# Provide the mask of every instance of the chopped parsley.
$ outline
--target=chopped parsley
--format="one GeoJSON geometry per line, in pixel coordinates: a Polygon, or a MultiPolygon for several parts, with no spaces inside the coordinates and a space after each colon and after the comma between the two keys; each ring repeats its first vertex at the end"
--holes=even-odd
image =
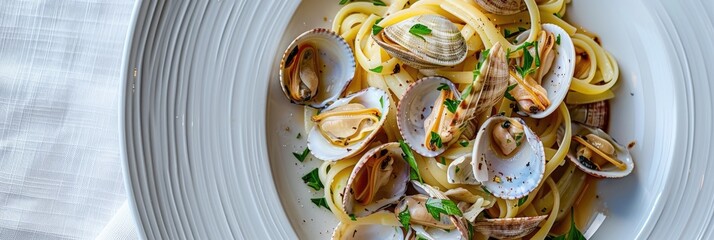
{"type": "Polygon", "coordinates": [[[473,80],[477,80],[476,79],[480,74],[480,69],[485,61],[488,57],[490,52],[490,49],[485,49],[487,50],[482,51],[478,63],[476,67],[477,68],[473,70],[473,80]]]}
{"type": "Polygon", "coordinates": [[[316,168],[304,176],[302,178],[303,181],[310,187],[317,191],[321,190],[324,187],[319,177],[318,168],[316,168]]]}
{"type": "MultiPolygon", "coordinates": [[[[534,59],[534,58],[526,48],[534,45],[534,44],[530,42],[526,42],[523,46],[519,47],[519,49],[523,48],[523,62],[522,60],[523,65],[521,66],[515,66],[517,72],[524,78],[529,74],[533,73],[536,69],[532,67],[534,59]]],[[[538,58],[537,62],[541,61],[538,58]]],[[[537,41],[536,44],[537,46],[537,41]]]]}
{"type": "Polygon", "coordinates": [[[481,186],[482,190],[486,193],[490,195],[492,195],[492,193],[483,186],[481,186]]]}
{"type": "Polygon", "coordinates": [[[586,239],[583,235],[577,228],[574,221],[574,211],[572,207],[571,208],[571,220],[570,229],[567,234],[555,237],[551,236],[546,237],[546,239],[559,240],[586,240],[586,239]]]}
{"type": "Polygon", "coordinates": [[[504,37],[506,38],[510,38],[518,35],[523,32],[527,30],[527,29],[522,27],[518,27],[518,30],[513,32],[511,32],[507,29],[504,29],[504,37]]]}
{"type": "Polygon", "coordinates": [[[458,166],[456,166],[455,173],[458,173],[460,171],[460,167],[458,166]]]}
{"type": "Polygon", "coordinates": [[[383,97],[380,97],[379,101],[380,103],[381,108],[384,108],[384,101],[383,97]]]}
{"type": "Polygon", "coordinates": [[[421,178],[419,170],[415,159],[413,154],[411,150],[403,140],[399,140],[400,147],[403,153],[403,158],[407,161],[411,168],[410,175],[410,179],[413,180],[418,180],[418,181],[423,183],[423,179],[421,178]]]}
{"type": "Polygon", "coordinates": [[[469,96],[471,92],[473,87],[471,86],[473,85],[468,85],[461,94],[461,99],[464,100],[469,96]]]}
{"type": "Polygon", "coordinates": [[[439,148],[442,148],[443,146],[442,140],[439,134],[435,132],[431,132],[431,137],[430,144],[435,146],[439,148]]]}
{"type": "Polygon", "coordinates": [[[400,222],[405,229],[409,229],[409,225],[411,218],[410,212],[407,210],[409,209],[407,205],[406,208],[398,214],[398,218],[400,222]]]}
{"type": "Polygon", "coordinates": [[[431,214],[434,219],[440,220],[440,214],[462,216],[463,214],[461,211],[453,201],[446,199],[441,199],[429,198],[426,202],[426,207],[427,211],[431,214]]]}
{"type": "Polygon", "coordinates": [[[458,143],[463,147],[467,147],[469,145],[469,141],[465,140],[462,140],[458,143]]]}
{"type": "Polygon", "coordinates": [[[519,207],[526,203],[526,202],[528,199],[528,195],[527,195],[524,197],[519,199],[517,205],[517,207],[519,207]]]}
{"type": "Polygon", "coordinates": [[[561,40],[561,36],[559,33],[556,39],[556,44],[559,45],[560,45],[561,40]]]}
{"type": "Polygon", "coordinates": [[[522,142],[521,140],[523,137],[524,133],[517,133],[514,138],[516,142],[516,145],[519,146],[520,146],[521,142],[522,142]]]}
{"type": "Polygon", "coordinates": [[[468,221],[466,221],[468,234],[468,239],[473,239],[474,237],[474,229],[472,224],[468,221]]]}
{"type": "Polygon", "coordinates": [[[446,106],[448,111],[452,113],[455,113],[459,104],[460,104],[461,100],[447,99],[445,99],[443,103],[446,106]]]}
{"type": "Polygon", "coordinates": [[[445,157],[442,156],[441,159],[441,163],[442,165],[446,165],[446,162],[445,157]]]}
{"type": "Polygon", "coordinates": [[[339,4],[342,5],[346,4],[347,3],[352,1],[350,0],[340,0],[339,4]]]}
{"type": "Polygon", "coordinates": [[[433,31],[426,26],[421,24],[416,24],[410,28],[409,32],[419,38],[420,38],[425,41],[424,35],[429,35],[433,31]]]}
{"type": "Polygon", "coordinates": [[[386,6],[386,5],[383,1],[379,0],[372,0],[373,5],[378,6],[386,6]]]}
{"type": "Polygon", "coordinates": [[[429,240],[428,238],[419,233],[417,233],[417,235],[416,240],[429,240]]]}
{"type": "Polygon", "coordinates": [[[450,89],[449,85],[445,83],[441,83],[437,89],[437,91],[450,90],[450,89]]]}
{"type": "MultiPolygon", "coordinates": [[[[310,153],[310,149],[306,147],[302,153],[294,152],[292,153],[295,158],[301,162],[305,162],[304,161],[309,154],[310,153]]],[[[302,136],[298,135],[298,139],[302,136]]]]}
{"type": "Polygon", "coordinates": [[[382,18],[381,18],[377,20],[372,27],[372,34],[375,35],[379,34],[384,28],[384,27],[377,25],[384,19],[382,18]]]}
{"type": "Polygon", "coordinates": [[[504,94],[504,97],[509,100],[512,101],[516,101],[516,99],[511,95],[510,91],[514,89],[517,85],[517,83],[514,84],[509,86],[508,86],[504,94]]]}
{"type": "Polygon", "coordinates": [[[562,16],[561,15],[557,13],[553,13],[553,15],[557,17],[562,19],[562,16]]]}
{"type": "Polygon", "coordinates": [[[539,68],[541,64],[539,55],[539,51],[538,42],[536,41],[534,45],[536,46],[534,46],[535,52],[535,63],[536,69],[538,66],[539,68]]]}
{"type": "Polygon", "coordinates": [[[349,216],[352,221],[356,221],[356,218],[354,214],[349,214],[349,216]]]}
{"type": "Polygon", "coordinates": [[[370,71],[377,73],[381,73],[383,69],[383,66],[381,65],[379,66],[378,66],[374,68],[370,69],[370,71]]]}
{"type": "Polygon", "coordinates": [[[323,207],[329,210],[330,210],[329,206],[328,206],[326,201],[325,198],[312,198],[311,201],[316,205],[319,207],[323,207]]]}

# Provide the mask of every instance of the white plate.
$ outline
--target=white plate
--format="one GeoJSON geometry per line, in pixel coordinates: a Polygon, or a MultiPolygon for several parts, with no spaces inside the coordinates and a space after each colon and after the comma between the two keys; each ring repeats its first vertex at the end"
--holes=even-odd
{"type": "MultiPolygon", "coordinates": [[[[278,86],[277,69],[282,51],[296,35],[314,27],[327,27],[338,8],[337,0],[275,1],[224,1],[207,2],[145,1],[137,8],[136,25],[126,54],[125,81],[120,112],[126,162],[124,167],[128,189],[137,222],[145,238],[250,239],[326,239],[336,223],[330,213],[313,205],[308,198],[318,196],[302,183],[301,176],[319,164],[319,159],[298,163],[290,153],[305,148],[305,138],[296,139],[297,132],[302,132],[302,108],[289,104],[278,86]]],[[[712,86],[708,81],[713,72],[706,68],[713,66],[714,32],[713,2],[641,0],[626,1],[610,0],[593,1],[573,0],[567,15],[572,20],[599,34],[604,45],[620,63],[621,79],[613,105],[610,133],[621,142],[637,141],[633,153],[637,166],[633,174],[623,179],[602,181],[598,189],[607,217],[594,239],[712,239],[711,219],[714,214],[714,181],[710,177],[714,167],[708,160],[712,154],[712,86]]]]}

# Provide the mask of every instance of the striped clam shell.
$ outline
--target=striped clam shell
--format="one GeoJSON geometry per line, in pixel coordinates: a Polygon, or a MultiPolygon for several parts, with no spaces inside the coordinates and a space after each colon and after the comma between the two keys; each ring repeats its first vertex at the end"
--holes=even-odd
{"type": "Polygon", "coordinates": [[[572,106],[568,109],[572,120],[590,127],[602,129],[607,130],[609,121],[609,104],[607,100],[587,104],[572,106]]]}
{"type": "Polygon", "coordinates": [[[474,0],[478,5],[486,11],[494,14],[503,15],[509,15],[517,13],[526,10],[527,6],[524,0],[474,0]]]}
{"type": "Polygon", "coordinates": [[[497,239],[512,239],[524,237],[534,231],[539,225],[542,222],[547,218],[547,215],[543,215],[539,216],[529,217],[509,218],[489,219],[478,221],[473,226],[475,231],[497,239]]]}
{"type": "Polygon", "coordinates": [[[427,69],[454,66],[464,61],[467,55],[467,46],[464,38],[456,25],[449,20],[441,16],[433,15],[421,15],[410,18],[386,28],[381,32],[373,37],[375,41],[392,56],[398,58],[408,65],[420,69],[427,69]],[[410,29],[418,24],[424,25],[431,29],[431,34],[417,35],[410,33],[410,29]]]}

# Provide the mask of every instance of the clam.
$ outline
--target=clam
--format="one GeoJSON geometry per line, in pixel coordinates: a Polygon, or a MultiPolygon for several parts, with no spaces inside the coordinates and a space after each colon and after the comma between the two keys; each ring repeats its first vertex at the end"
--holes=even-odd
{"type": "Polygon", "coordinates": [[[425,157],[434,157],[444,152],[447,147],[455,142],[468,126],[469,122],[479,114],[491,110],[493,106],[500,102],[506,89],[508,76],[507,65],[504,52],[498,43],[492,47],[488,56],[481,65],[480,73],[470,86],[465,89],[464,93],[460,94],[452,82],[442,77],[426,77],[411,85],[398,105],[397,122],[402,136],[412,149],[425,157]]]}
{"type": "MultiPolygon", "coordinates": [[[[575,68],[575,50],[572,40],[566,31],[554,24],[543,24],[542,29],[538,36],[538,40],[528,50],[528,55],[533,56],[534,60],[528,62],[525,57],[515,62],[517,67],[510,71],[510,83],[515,85],[510,93],[515,99],[523,113],[533,118],[545,118],[555,111],[564,100],[568,92],[575,68]],[[528,69],[532,67],[536,67],[536,71],[526,72],[528,71],[519,72],[514,69],[528,69]]],[[[525,41],[530,31],[529,29],[517,37],[517,41],[525,41]]]]}
{"type": "Polygon", "coordinates": [[[567,156],[578,168],[592,176],[603,178],[620,178],[626,176],[631,173],[634,168],[634,163],[631,155],[628,149],[618,143],[606,133],[600,129],[588,127],[574,122],[572,125],[572,130],[573,134],[569,152],[567,156]]]}
{"type": "MultiPolygon", "coordinates": [[[[439,214],[439,219],[435,219],[427,210],[427,201],[431,199],[444,200],[450,200],[445,193],[427,184],[416,181],[411,181],[415,189],[422,194],[407,197],[400,201],[395,210],[396,215],[407,209],[412,214],[409,222],[420,225],[425,226],[422,234],[426,237],[433,239],[442,239],[436,237],[440,235],[452,236],[448,239],[469,239],[470,232],[468,228],[472,225],[463,216],[439,214]],[[446,234],[444,230],[450,230],[455,229],[461,234],[446,234]]],[[[463,203],[458,205],[462,212],[468,211],[472,209],[477,208],[482,210],[481,205],[463,203]]],[[[415,231],[419,232],[416,228],[415,231]]]]}
{"type": "Polygon", "coordinates": [[[609,117],[609,105],[608,101],[598,101],[600,102],[588,103],[590,104],[577,105],[569,107],[569,112],[572,120],[576,122],[580,123],[593,128],[604,129],[608,129],[609,117]]]}
{"type": "Polygon", "coordinates": [[[349,215],[353,215],[357,217],[363,217],[380,210],[396,202],[405,194],[410,176],[410,167],[403,157],[399,143],[387,143],[372,149],[366,153],[364,155],[355,166],[350,176],[343,193],[343,203],[345,212],[349,215]]]}
{"type": "MultiPolygon", "coordinates": [[[[536,134],[519,118],[510,118],[502,116],[492,116],[484,123],[476,138],[472,156],[471,166],[474,174],[474,178],[496,197],[506,199],[517,199],[525,196],[537,187],[544,174],[545,166],[545,155],[542,143],[536,134]]],[[[454,167],[453,163],[449,168],[454,167]]]]}
{"type": "Polygon", "coordinates": [[[509,15],[517,13],[526,10],[527,6],[524,0],[474,0],[478,5],[486,11],[490,13],[501,15],[509,15]]]}
{"type": "Polygon", "coordinates": [[[337,100],[331,105],[323,110],[318,114],[312,117],[312,120],[315,124],[308,134],[308,141],[307,145],[313,155],[319,159],[326,161],[336,161],[356,155],[363,150],[374,137],[383,124],[388,113],[390,104],[389,95],[381,89],[371,87],[337,100]]]}
{"type": "Polygon", "coordinates": [[[334,240],[346,240],[373,239],[396,240],[401,240],[408,239],[402,228],[379,224],[345,224],[339,223],[333,232],[331,239],[334,240]]]}
{"type": "Polygon", "coordinates": [[[467,55],[467,46],[464,38],[456,25],[444,17],[436,15],[420,15],[405,20],[387,27],[373,37],[374,41],[392,56],[401,60],[408,65],[420,69],[424,69],[446,67],[456,65],[464,61],[467,55]],[[410,31],[413,27],[422,25],[428,28],[431,32],[423,34],[414,34],[410,31]]]}
{"type": "Polygon", "coordinates": [[[340,36],[326,29],[313,29],[298,36],[288,47],[283,55],[280,66],[280,84],[285,95],[291,102],[302,105],[309,105],[316,108],[322,108],[339,98],[352,80],[355,74],[356,64],[353,53],[348,43],[340,36]]]}
{"type": "Polygon", "coordinates": [[[515,239],[524,237],[534,231],[539,225],[542,222],[547,218],[547,215],[540,215],[542,216],[513,218],[493,219],[486,219],[481,221],[477,221],[473,226],[475,231],[484,234],[484,235],[498,239],[515,239]]]}

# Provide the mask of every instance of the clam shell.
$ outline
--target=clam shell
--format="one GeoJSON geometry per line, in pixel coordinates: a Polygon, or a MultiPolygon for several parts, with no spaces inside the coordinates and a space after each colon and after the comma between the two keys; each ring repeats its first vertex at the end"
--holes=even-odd
{"type": "Polygon", "coordinates": [[[587,104],[573,106],[569,108],[569,112],[572,120],[590,127],[607,130],[608,128],[610,107],[608,101],[600,101],[596,102],[587,104]]]}
{"type": "MultiPolygon", "coordinates": [[[[551,104],[543,111],[533,114],[528,114],[530,117],[539,119],[547,117],[557,109],[563,101],[567,95],[574,72],[575,66],[575,49],[572,40],[566,31],[554,24],[543,24],[542,29],[553,34],[555,37],[560,36],[560,44],[555,44],[553,50],[556,55],[550,70],[543,78],[541,84],[547,93],[547,96],[551,104]]],[[[518,42],[525,41],[529,35],[530,30],[527,30],[517,37],[518,42]]]]}
{"type": "Polygon", "coordinates": [[[396,240],[403,240],[409,238],[405,238],[405,234],[402,228],[387,225],[377,224],[345,224],[339,223],[333,232],[331,238],[332,240],[373,239],[396,240]]]}
{"type": "MultiPolygon", "coordinates": [[[[348,146],[338,146],[334,145],[320,133],[316,124],[309,132],[307,145],[311,152],[315,157],[324,161],[336,161],[356,155],[363,150],[379,131],[379,128],[373,131],[365,138],[348,146]]],[[[376,108],[380,110],[382,116],[378,123],[379,127],[383,126],[390,107],[390,99],[388,93],[378,88],[370,87],[363,90],[337,100],[331,105],[322,111],[330,110],[340,106],[352,103],[359,103],[368,108],[376,108]]]]}
{"type": "Polygon", "coordinates": [[[322,108],[338,99],[350,83],[354,77],[356,69],[356,62],[351,48],[347,42],[341,37],[330,30],[317,28],[303,33],[290,43],[283,55],[280,66],[280,84],[283,91],[287,98],[293,103],[303,105],[308,105],[317,108],[322,108]],[[298,47],[306,44],[311,44],[316,48],[319,55],[318,68],[318,76],[319,80],[316,94],[312,99],[305,101],[296,100],[291,97],[288,86],[289,73],[285,67],[295,61],[294,56],[298,47]]]}
{"type": "Polygon", "coordinates": [[[485,10],[490,13],[501,15],[509,15],[517,13],[526,10],[527,6],[524,0],[474,0],[479,6],[485,10]]]}
{"type": "Polygon", "coordinates": [[[451,81],[442,77],[426,77],[417,81],[408,88],[398,106],[397,124],[401,134],[407,144],[420,155],[428,157],[433,157],[445,152],[446,146],[435,151],[431,151],[423,145],[426,134],[424,127],[424,121],[431,113],[433,109],[439,106],[434,106],[436,99],[440,96],[440,91],[436,89],[442,84],[447,84],[454,93],[456,97],[460,97],[459,91],[451,81]]]}
{"type": "Polygon", "coordinates": [[[509,119],[509,118],[501,116],[492,116],[484,123],[475,140],[476,144],[474,148],[472,156],[477,159],[471,161],[474,174],[477,180],[490,192],[496,197],[506,199],[517,199],[525,196],[536,188],[543,176],[545,169],[545,157],[544,148],[539,138],[526,124],[522,119],[516,118],[510,118],[517,120],[524,126],[525,140],[510,156],[504,156],[494,148],[491,143],[492,139],[492,128],[496,126],[499,121],[509,119]]]}
{"type": "Polygon", "coordinates": [[[471,164],[472,160],[472,155],[466,155],[460,157],[456,159],[448,166],[447,173],[447,179],[449,183],[457,184],[480,185],[480,182],[475,178],[472,166],[471,164]]]}
{"type": "Polygon", "coordinates": [[[406,160],[402,158],[403,153],[398,143],[387,143],[374,148],[365,153],[353,169],[344,191],[343,204],[345,212],[349,215],[352,214],[357,217],[363,217],[380,210],[391,204],[395,203],[405,194],[410,176],[410,167],[406,160]],[[393,170],[389,178],[389,183],[381,187],[376,193],[374,201],[366,205],[359,204],[354,198],[354,189],[356,182],[355,180],[358,173],[367,170],[366,166],[371,161],[375,160],[377,155],[382,156],[388,154],[393,158],[392,166],[393,170]]]}
{"type": "Polygon", "coordinates": [[[458,28],[450,21],[444,17],[436,15],[421,15],[410,18],[386,28],[381,32],[373,37],[375,41],[392,56],[401,60],[408,65],[420,69],[424,69],[445,67],[457,65],[465,59],[468,53],[465,40],[458,28]],[[417,24],[421,24],[426,26],[433,31],[429,34],[418,36],[414,34],[410,33],[410,29],[417,24]]]}
{"type": "Polygon", "coordinates": [[[619,170],[616,166],[609,164],[600,170],[591,169],[579,162],[575,155],[577,147],[581,144],[574,141],[570,143],[570,150],[566,156],[580,169],[590,175],[601,178],[621,178],[630,174],[634,168],[634,161],[628,149],[621,145],[605,132],[600,129],[588,127],[579,123],[573,122],[571,126],[573,135],[585,135],[588,133],[592,133],[610,142],[615,147],[616,157],[625,164],[626,168],[625,170],[619,170]]]}
{"type": "Polygon", "coordinates": [[[495,219],[487,219],[483,221],[477,221],[474,225],[474,229],[475,231],[497,239],[512,239],[521,238],[533,232],[539,225],[543,221],[547,218],[547,215],[540,215],[542,216],[530,217],[511,218],[495,219]]]}

